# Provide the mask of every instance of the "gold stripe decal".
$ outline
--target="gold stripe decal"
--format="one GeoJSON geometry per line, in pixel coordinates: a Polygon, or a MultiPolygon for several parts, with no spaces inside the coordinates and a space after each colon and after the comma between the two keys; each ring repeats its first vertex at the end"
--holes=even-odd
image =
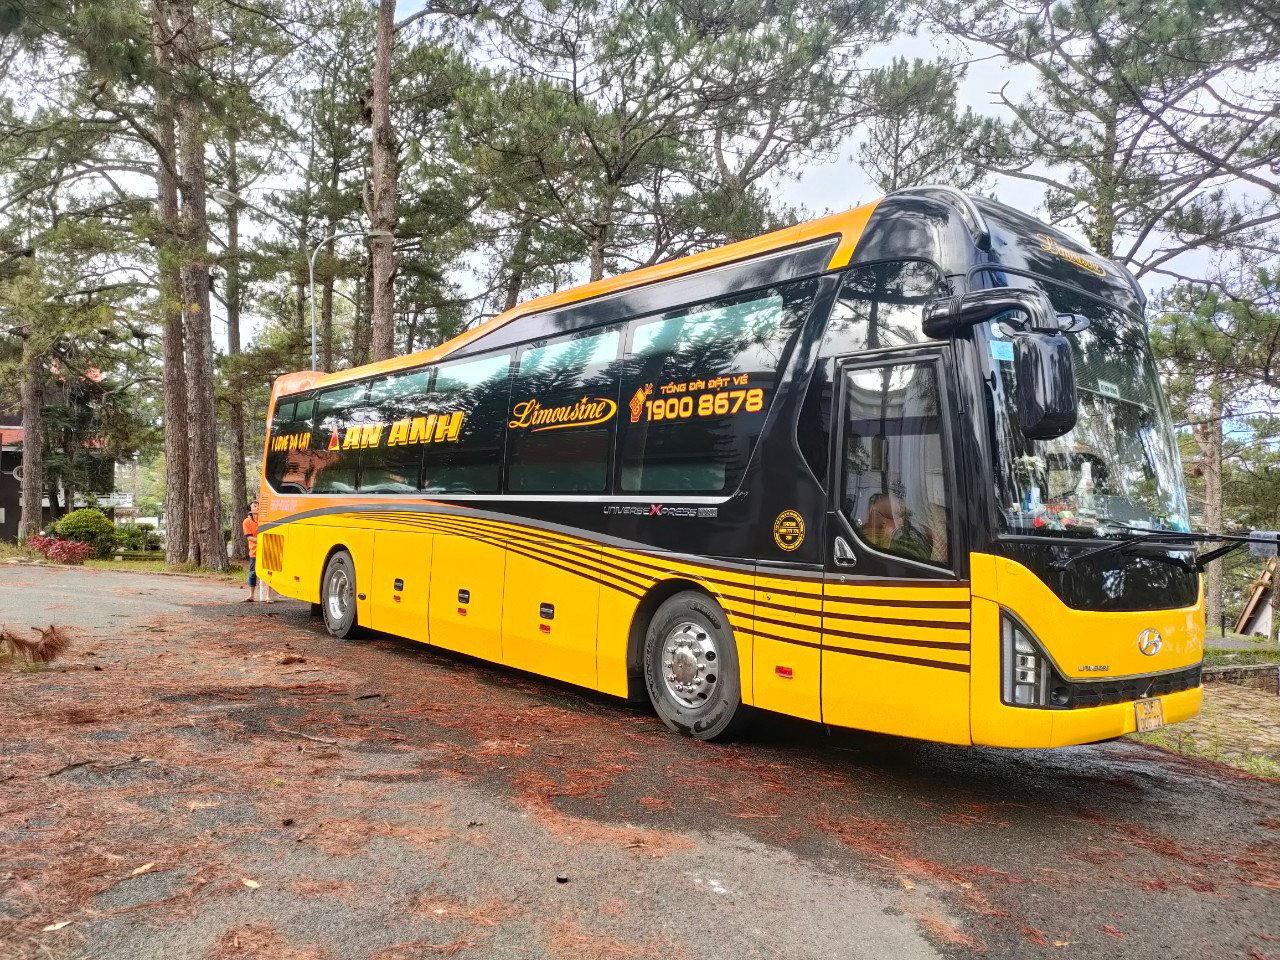
{"type": "Polygon", "coordinates": [[[738,634],[844,655],[968,673],[969,639],[954,632],[969,630],[968,618],[952,619],[961,608],[969,608],[967,585],[951,581],[932,587],[928,581],[870,580],[841,584],[841,596],[823,595],[823,581],[803,576],[788,577],[773,570],[766,576],[693,558],[623,548],[540,526],[447,510],[357,510],[325,512],[348,523],[467,538],[497,546],[639,600],[658,582],[683,576],[707,587],[719,598],[738,634]],[[873,596],[851,595],[866,590],[873,596]]]}

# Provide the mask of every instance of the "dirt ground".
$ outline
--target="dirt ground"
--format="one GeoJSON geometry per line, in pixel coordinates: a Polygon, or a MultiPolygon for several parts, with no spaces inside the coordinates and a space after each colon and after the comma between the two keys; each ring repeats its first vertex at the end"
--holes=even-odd
{"type": "Polygon", "coordinates": [[[848,733],[780,719],[765,720],[740,744],[707,745],[671,736],[646,709],[385,637],[344,644],[327,637],[302,604],[238,605],[241,592],[222,583],[130,573],[0,566],[0,624],[17,631],[57,622],[73,635],[73,648],[49,670],[0,666],[0,957],[403,960],[440,956],[522,958],[903,958],[986,955],[1280,960],[1280,783],[1131,741],[1051,752],[961,749],[848,733]]]}

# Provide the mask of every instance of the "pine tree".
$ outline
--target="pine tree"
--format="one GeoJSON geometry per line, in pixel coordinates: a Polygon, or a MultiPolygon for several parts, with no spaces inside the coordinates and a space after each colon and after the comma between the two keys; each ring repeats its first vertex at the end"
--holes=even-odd
{"type": "Polygon", "coordinates": [[[1128,265],[1140,277],[1154,273],[1177,275],[1177,263],[1188,251],[1255,248],[1266,228],[1280,220],[1280,174],[1272,161],[1280,151],[1280,85],[1275,70],[1257,70],[1258,64],[1275,63],[1280,44],[1271,16],[1262,4],[1202,3],[1197,0],[1110,0],[1080,4],[1046,4],[1026,9],[998,0],[974,4],[950,0],[935,0],[925,6],[934,23],[946,32],[994,50],[1011,65],[1025,68],[1035,77],[1035,88],[1021,97],[1002,87],[995,96],[1008,115],[1011,151],[990,162],[991,171],[1044,186],[1048,212],[1055,221],[1078,224],[1098,252],[1128,265]],[[1235,183],[1251,185],[1248,191],[1224,189],[1235,183]]]}

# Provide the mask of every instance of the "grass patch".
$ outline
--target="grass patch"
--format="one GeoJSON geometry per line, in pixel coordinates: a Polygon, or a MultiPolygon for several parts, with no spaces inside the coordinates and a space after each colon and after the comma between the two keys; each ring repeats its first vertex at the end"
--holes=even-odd
{"type": "Polygon", "coordinates": [[[1129,735],[1135,739],[1186,756],[1207,759],[1236,768],[1257,776],[1280,778],[1280,763],[1264,755],[1241,750],[1233,741],[1227,741],[1219,737],[1186,731],[1179,724],[1150,733],[1129,735]]]}
{"type": "Polygon", "coordinates": [[[0,672],[7,671],[28,674],[46,672],[49,668],[49,664],[30,661],[21,657],[16,657],[9,652],[0,653],[0,672]]]}
{"type": "Polygon", "coordinates": [[[90,568],[125,572],[186,575],[203,577],[228,582],[240,583],[245,581],[246,571],[235,566],[229,571],[216,571],[190,564],[168,564],[163,559],[118,561],[111,559],[100,560],[92,558],[83,565],[90,568]]]}
{"type": "Polygon", "coordinates": [[[4,541],[0,541],[0,562],[11,559],[15,559],[29,561],[43,559],[38,553],[25,547],[15,543],[4,541]]]}
{"type": "Polygon", "coordinates": [[[1205,651],[1205,666],[1239,666],[1265,664],[1280,664],[1280,648],[1269,648],[1253,650],[1230,650],[1210,648],[1205,651]]]}
{"type": "Polygon", "coordinates": [[[1214,639],[1226,639],[1236,641],[1258,642],[1259,638],[1252,636],[1239,633],[1229,630],[1223,631],[1220,626],[1216,626],[1206,625],[1206,640],[1210,641],[1214,639]]]}

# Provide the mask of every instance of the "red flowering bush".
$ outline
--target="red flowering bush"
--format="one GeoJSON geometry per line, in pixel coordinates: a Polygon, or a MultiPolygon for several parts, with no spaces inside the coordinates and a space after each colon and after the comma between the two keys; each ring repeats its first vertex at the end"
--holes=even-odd
{"type": "Polygon", "coordinates": [[[53,562],[74,565],[80,565],[95,554],[94,548],[91,544],[45,536],[36,535],[29,538],[26,544],[53,562]]]}
{"type": "Polygon", "coordinates": [[[47,555],[49,559],[55,562],[76,565],[80,565],[95,554],[95,549],[91,544],[80,542],[58,540],[50,549],[47,555]]]}
{"type": "Polygon", "coordinates": [[[34,550],[47,557],[47,552],[57,540],[56,537],[37,535],[32,535],[27,539],[26,544],[29,548],[34,550]]]}

